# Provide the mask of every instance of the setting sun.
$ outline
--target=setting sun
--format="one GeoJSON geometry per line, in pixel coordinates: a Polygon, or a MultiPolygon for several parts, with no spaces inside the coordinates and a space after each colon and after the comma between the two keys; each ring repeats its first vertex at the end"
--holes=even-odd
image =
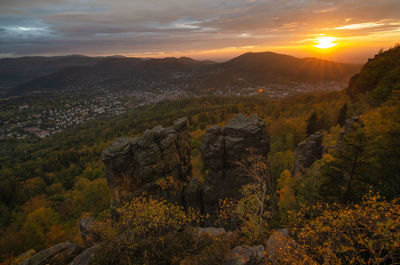
{"type": "Polygon", "coordinates": [[[338,44],[333,41],[336,41],[336,38],[334,37],[318,37],[316,40],[317,44],[313,46],[321,49],[325,49],[333,47],[337,45],[338,44]]]}

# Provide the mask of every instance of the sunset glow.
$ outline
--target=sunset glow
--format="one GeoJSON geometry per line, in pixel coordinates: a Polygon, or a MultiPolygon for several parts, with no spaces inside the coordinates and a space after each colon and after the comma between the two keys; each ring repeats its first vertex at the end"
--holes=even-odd
{"type": "Polygon", "coordinates": [[[280,1],[256,0],[206,0],[202,1],[184,0],[159,1],[155,0],[117,0],[113,1],[101,0],[86,1],[72,0],[47,1],[43,0],[22,0],[18,1],[4,0],[0,5],[0,57],[11,57],[41,55],[47,56],[77,54],[96,56],[121,55],[131,57],[153,58],[186,56],[201,60],[225,61],[242,53],[268,51],[300,57],[316,57],[347,62],[363,63],[381,49],[388,49],[400,41],[400,6],[397,0],[355,0],[349,4],[346,0],[323,1],[300,1],[296,0],[280,1]]]}
{"type": "Polygon", "coordinates": [[[335,43],[336,39],[335,37],[318,37],[316,43],[317,41],[317,44],[313,46],[322,49],[326,49],[331,48],[337,45],[337,43],[335,43]]]}

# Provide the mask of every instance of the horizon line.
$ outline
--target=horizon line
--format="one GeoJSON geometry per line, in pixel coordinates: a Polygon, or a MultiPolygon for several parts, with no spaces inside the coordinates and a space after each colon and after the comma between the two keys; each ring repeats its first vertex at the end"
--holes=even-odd
{"type": "Polygon", "coordinates": [[[245,52],[233,57],[229,56],[224,56],[224,59],[220,58],[221,59],[203,59],[195,58],[198,56],[192,56],[184,55],[178,56],[171,54],[170,56],[167,54],[163,54],[163,56],[151,55],[133,56],[121,54],[99,55],[95,55],[75,53],[69,54],[45,55],[33,55],[11,56],[6,56],[4,57],[0,56],[0,60],[7,59],[33,58],[36,57],[50,58],[55,57],[69,57],[76,56],[92,58],[101,58],[114,57],[126,58],[149,59],[162,59],[173,58],[177,59],[186,58],[202,62],[207,61],[211,61],[217,63],[224,63],[229,61],[242,55],[251,53],[256,54],[267,53],[271,53],[280,55],[289,56],[300,59],[316,59],[323,60],[331,62],[347,64],[353,64],[357,65],[365,63],[369,59],[349,62],[351,61],[333,60],[325,57],[313,56],[306,56],[302,57],[293,55],[288,53],[280,53],[268,50],[264,51],[257,51],[255,52],[251,51],[245,52]]]}

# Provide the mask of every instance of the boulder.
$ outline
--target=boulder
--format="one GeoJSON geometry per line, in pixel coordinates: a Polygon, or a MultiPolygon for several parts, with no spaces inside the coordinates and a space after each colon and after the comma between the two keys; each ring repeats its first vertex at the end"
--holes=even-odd
{"type": "Polygon", "coordinates": [[[217,208],[219,200],[229,197],[232,198],[238,198],[242,186],[253,181],[246,170],[243,166],[249,157],[253,155],[261,156],[266,161],[269,150],[269,135],[267,132],[265,122],[254,115],[247,119],[243,114],[238,114],[223,127],[219,127],[215,126],[208,129],[203,139],[203,143],[201,149],[203,162],[208,169],[208,175],[204,182],[202,198],[203,202],[204,212],[213,214],[217,208]]]}
{"type": "Polygon", "coordinates": [[[46,264],[55,265],[62,265],[67,264],[73,260],[83,249],[77,245],[67,241],[66,242],[55,245],[47,249],[41,251],[35,254],[28,259],[19,264],[22,265],[48,265],[46,264]]]}
{"type": "Polygon", "coordinates": [[[303,142],[299,143],[296,149],[295,154],[294,166],[292,172],[294,177],[297,174],[303,174],[306,168],[310,167],[315,161],[321,159],[324,152],[324,148],[322,144],[323,142],[323,135],[319,132],[311,135],[305,140],[303,142]]]}
{"type": "Polygon", "coordinates": [[[175,122],[173,126],[166,128],[161,126],[157,126],[150,130],[146,130],[141,137],[129,138],[121,138],[116,140],[107,148],[103,152],[102,159],[106,166],[106,175],[108,183],[113,192],[113,200],[117,203],[124,200],[128,200],[135,196],[144,192],[156,198],[164,198],[170,201],[175,202],[182,203],[183,197],[183,189],[191,172],[190,156],[191,152],[191,138],[188,129],[188,123],[187,118],[181,118],[175,122]]]}
{"type": "Polygon", "coordinates": [[[217,237],[223,235],[225,235],[227,233],[225,229],[224,228],[206,227],[198,227],[197,229],[197,233],[200,237],[201,236],[205,234],[206,234],[212,237],[217,237]]]}
{"type": "Polygon", "coordinates": [[[82,252],[77,256],[73,259],[73,261],[68,265],[89,265],[94,256],[98,253],[99,249],[100,248],[96,245],[89,248],[82,252]]]}
{"type": "Polygon", "coordinates": [[[226,257],[223,263],[223,265],[257,265],[264,264],[264,247],[261,245],[252,247],[245,245],[243,246],[239,246],[230,251],[226,257]]]}

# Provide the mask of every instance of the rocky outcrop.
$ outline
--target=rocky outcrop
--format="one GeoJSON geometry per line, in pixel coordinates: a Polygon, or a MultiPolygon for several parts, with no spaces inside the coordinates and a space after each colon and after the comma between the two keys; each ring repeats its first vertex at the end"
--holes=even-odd
{"type": "Polygon", "coordinates": [[[239,246],[235,248],[230,252],[228,254],[225,259],[225,260],[222,265],[259,265],[264,264],[264,247],[261,245],[253,247],[248,246],[244,245],[246,246],[239,246]]]}
{"type": "Polygon", "coordinates": [[[28,259],[19,264],[22,265],[44,265],[48,264],[53,265],[57,264],[62,265],[70,263],[83,249],[77,245],[67,241],[66,242],[58,244],[37,253],[28,259]]]}
{"type": "Polygon", "coordinates": [[[71,263],[68,265],[89,265],[94,257],[98,254],[100,250],[98,246],[93,246],[80,253],[79,255],[75,257],[71,263]]]}
{"type": "Polygon", "coordinates": [[[215,126],[208,129],[204,137],[201,149],[203,162],[208,169],[208,176],[204,183],[202,196],[204,212],[209,213],[214,213],[218,205],[218,201],[227,197],[236,198],[240,195],[240,190],[242,186],[252,181],[246,170],[240,163],[245,164],[248,158],[253,155],[262,156],[266,161],[269,150],[269,136],[267,132],[265,122],[256,115],[246,118],[244,115],[238,114],[224,127],[219,127],[215,126]]]}
{"type": "Polygon", "coordinates": [[[183,197],[183,188],[191,171],[190,157],[191,151],[191,138],[188,129],[188,122],[186,118],[181,118],[175,122],[172,127],[165,128],[161,126],[157,126],[150,130],[146,130],[141,137],[129,138],[121,138],[112,143],[108,148],[103,151],[102,158],[106,166],[106,175],[109,185],[113,192],[113,198],[115,202],[131,198],[144,192],[156,198],[162,197],[170,201],[182,203],[183,197]]]}
{"type": "Polygon", "coordinates": [[[230,239],[233,239],[235,236],[234,232],[230,231],[226,231],[224,228],[206,227],[197,227],[196,230],[196,232],[199,237],[203,236],[216,237],[222,237],[230,239]]]}
{"type": "Polygon", "coordinates": [[[349,119],[346,119],[343,131],[339,134],[337,142],[337,146],[340,146],[341,143],[346,135],[347,135],[356,128],[359,127],[363,127],[363,124],[360,118],[360,116],[355,116],[349,119]]]}
{"type": "Polygon", "coordinates": [[[202,211],[203,211],[202,192],[202,184],[198,178],[193,177],[188,183],[185,188],[184,191],[184,204],[186,207],[190,207],[198,209],[202,211]]]}
{"type": "Polygon", "coordinates": [[[317,133],[310,135],[307,139],[302,142],[298,144],[295,154],[294,166],[292,172],[294,176],[297,174],[303,174],[306,168],[310,167],[315,161],[321,159],[324,152],[324,148],[322,144],[323,142],[323,135],[318,132],[317,133]]]}

